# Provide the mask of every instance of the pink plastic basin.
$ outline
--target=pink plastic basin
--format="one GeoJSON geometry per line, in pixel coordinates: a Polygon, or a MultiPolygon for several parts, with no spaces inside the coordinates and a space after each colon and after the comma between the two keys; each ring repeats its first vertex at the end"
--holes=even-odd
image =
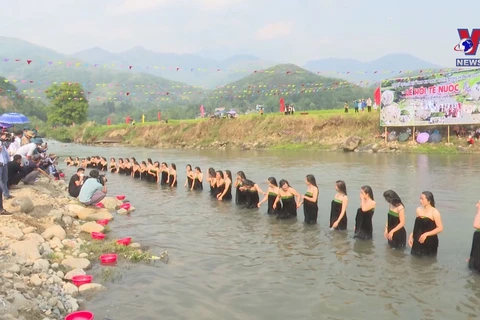
{"type": "Polygon", "coordinates": [[[98,232],[92,232],[91,235],[92,238],[96,240],[103,240],[105,238],[105,234],[98,232]]]}
{"type": "Polygon", "coordinates": [[[122,205],[121,208],[127,210],[129,210],[131,206],[130,203],[126,203],[122,205]]]}
{"type": "Polygon", "coordinates": [[[118,195],[115,197],[119,200],[124,200],[126,196],[124,195],[118,195]]]}
{"type": "Polygon", "coordinates": [[[108,219],[104,219],[96,221],[98,225],[99,224],[103,226],[108,225],[109,221],[108,219]]]}
{"type": "Polygon", "coordinates": [[[103,203],[98,203],[94,205],[99,208],[104,208],[104,207],[103,203]]]}
{"type": "Polygon", "coordinates": [[[72,283],[78,287],[84,284],[87,284],[92,282],[92,279],[93,277],[89,275],[79,275],[72,277],[72,283]]]}
{"type": "Polygon", "coordinates": [[[77,311],[67,315],[65,318],[65,320],[94,320],[94,314],[88,311],[77,311]]]}
{"type": "Polygon", "coordinates": [[[116,263],[117,259],[117,254],[105,254],[101,256],[100,255],[100,259],[101,263],[106,264],[111,264],[116,263]]]}
{"type": "Polygon", "coordinates": [[[118,244],[128,246],[131,242],[132,238],[130,237],[125,237],[127,238],[118,239],[117,242],[118,244]]]}

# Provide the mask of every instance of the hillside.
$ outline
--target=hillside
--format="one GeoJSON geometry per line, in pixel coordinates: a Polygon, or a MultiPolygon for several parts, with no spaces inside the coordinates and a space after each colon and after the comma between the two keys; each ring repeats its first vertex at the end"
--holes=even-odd
{"type": "Polygon", "coordinates": [[[369,62],[363,62],[353,59],[340,59],[334,58],[315,60],[310,61],[305,64],[304,68],[315,73],[320,72],[327,76],[342,78],[352,82],[367,81],[373,81],[378,82],[384,79],[398,76],[400,70],[404,74],[408,71],[431,69],[443,69],[440,66],[408,54],[390,54],[369,62]]]}
{"type": "Polygon", "coordinates": [[[131,65],[141,67],[143,71],[161,77],[175,81],[183,82],[195,86],[201,86],[207,88],[212,88],[229,82],[238,80],[249,74],[254,70],[274,66],[274,62],[263,60],[257,57],[249,55],[235,55],[221,61],[202,57],[198,55],[192,54],[158,53],[138,46],[129,50],[118,53],[113,53],[98,47],[82,51],[72,55],[77,58],[90,63],[131,65]],[[145,66],[149,66],[148,70],[145,66]]]}
{"type": "Polygon", "coordinates": [[[284,97],[286,104],[293,103],[297,111],[308,110],[341,108],[346,101],[351,102],[356,99],[372,96],[374,91],[370,88],[359,87],[340,79],[323,77],[315,74],[292,64],[285,64],[276,66],[248,76],[242,79],[224,86],[213,91],[210,95],[209,103],[205,106],[209,112],[218,107],[234,108],[238,111],[245,111],[249,109],[254,109],[257,104],[264,105],[266,112],[279,112],[279,98],[284,97]]]}

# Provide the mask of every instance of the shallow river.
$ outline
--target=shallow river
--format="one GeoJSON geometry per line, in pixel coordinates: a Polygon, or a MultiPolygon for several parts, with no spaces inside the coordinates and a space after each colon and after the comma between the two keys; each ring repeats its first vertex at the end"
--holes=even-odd
{"type": "MultiPolygon", "coordinates": [[[[82,157],[97,154],[107,157],[132,157],[177,163],[179,175],[179,187],[172,190],[108,173],[110,195],[125,194],[137,210],[130,216],[117,216],[111,224],[111,237],[132,236],[134,241],[149,246],[156,255],[168,250],[170,258],[168,265],[161,262],[152,265],[136,264],[128,270],[118,267],[122,276],[105,285],[110,289],[87,303],[87,308],[95,313],[95,319],[109,318],[113,320],[134,319],[343,319],[470,319],[480,315],[480,277],[471,273],[465,265],[470,251],[476,203],[480,197],[478,193],[479,157],[475,155],[431,155],[298,152],[175,150],[160,150],[63,145],[51,142],[50,149],[62,157],[69,155],[82,157]],[[242,170],[265,190],[267,177],[286,178],[301,194],[305,192],[304,176],[310,172],[316,176],[320,192],[318,225],[304,225],[302,208],[296,221],[280,221],[266,215],[266,204],[259,210],[238,209],[233,203],[221,203],[210,198],[207,189],[202,193],[189,192],[183,188],[185,176],[184,168],[187,163],[205,170],[209,167],[235,172],[242,170]],[[407,232],[411,233],[421,191],[428,190],[433,192],[444,222],[445,231],[441,234],[437,259],[423,259],[410,256],[409,251],[390,250],[383,236],[388,207],[382,197],[383,190],[396,189],[407,207],[407,232]],[[365,184],[372,186],[377,203],[374,219],[374,242],[352,239],[354,215],[359,204],[359,188],[365,184]],[[350,202],[348,210],[349,233],[331,232],[328,227],[330,203],[335,193],[334,182],[339,179],[346,180],[350,202]]],[[[69,167],[67,178],[74,171],[69,167]]]]}

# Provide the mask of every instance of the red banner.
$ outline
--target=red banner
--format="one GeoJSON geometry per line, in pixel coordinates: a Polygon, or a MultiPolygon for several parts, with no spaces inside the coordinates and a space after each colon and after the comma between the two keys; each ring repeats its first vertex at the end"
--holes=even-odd
{"type": "Polygon", "coordinates": [[[279,100],[280,106],[280,111],[281,113],[285,112],[285,102],[283,97],[279,100]]]}

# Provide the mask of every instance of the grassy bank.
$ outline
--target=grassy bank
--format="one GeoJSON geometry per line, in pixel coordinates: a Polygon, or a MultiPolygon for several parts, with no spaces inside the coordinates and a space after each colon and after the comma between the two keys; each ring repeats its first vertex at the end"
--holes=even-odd
{"type": "Polygon", "coordinates": [[[266,114],[262,116],[258,114],[245,115],[234,119],[209,119],[171,120],[167,123],[160,123],[156,122],[132,125],[121,124],[108,126],[89,123],[79,126],[53,129],[48,130],[47,136],[63,142],[75,142],[85,144],[115,143],[134,146],[154,148],[198,148],[239,149],[338,150],[349,136],[359,136],[362,140],[360,147],[360,151],[371,151],[369,147],[374,146],[374,151],[431,153],[441,153],[478,152],[477,147],[469,148],[459,147],[459,145],[465,146],[464,140],[452,139],[450,144],[446,144],[446,138],[441,143],[420,145],[410,140],[403,143],[394,142],[386,144],[379,136],[383,129],[379,127],[379,112],[357,114],[353,113],[344,114],[342,110],[322,110],[288,116],[280,114],[266,114]]]}

